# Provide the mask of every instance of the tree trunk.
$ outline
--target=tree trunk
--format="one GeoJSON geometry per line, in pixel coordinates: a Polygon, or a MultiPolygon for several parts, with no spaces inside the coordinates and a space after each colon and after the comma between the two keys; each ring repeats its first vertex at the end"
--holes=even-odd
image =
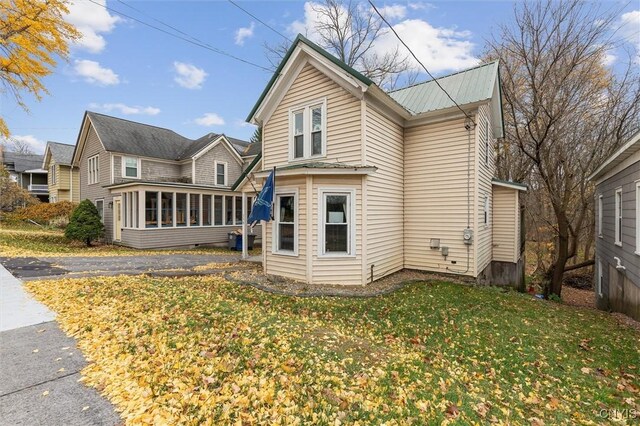
{"type": "Polygon", "coordinates": [[[566,215],[561,211],[557,211],[558,233],[556,255],[556,259],[547,272],[547,277],[548,281],[545,286],[544,293],[545,298],[548,299],[553,294],[559,297],[561,296],[562,285],[565,266],[569,258],[569,224],[566,215]]]}
{"type": "Polygon", "coordinates": [[[91,240],[92,239],[88,238],[86,240],[86,245],[87,247],[91,247],[91,240]]]}

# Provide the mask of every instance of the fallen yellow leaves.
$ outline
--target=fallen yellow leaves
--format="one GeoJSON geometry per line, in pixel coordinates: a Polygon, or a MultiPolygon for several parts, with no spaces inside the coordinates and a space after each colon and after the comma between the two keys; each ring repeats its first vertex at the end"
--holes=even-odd
{"type": "MultiPolygon", "coordinates": [[[[373,299],[299,298],[271,295],[246,286],[237,286],[219,277],[193,277],[177,279],[140,277],[101,277],[90,279],[27,282],[26,287],[55,311],[64,330],[78,339],[78,346],[90,362],[82,372],[83,382],[97,389],[115,404],[127,424],[415,424],[569,424],[595,422],[596,402],[633,408],[638,396],[638,377],[633,366],[640,350],[632,337],[611,329],[611,323],[602,325],[612,340],[604,342],[601,334],[589,341],[589,351],[580,347],[585,319],[575,319],[575,328],[563,328],[563,337],[541,338],[547,331],[546,308],[518,296],[451,285],[410,286],[392,295],[373,299]],[[607,352],[615,342],[616,353],[607,352]],[[525,328],[521,316],[530,324],[525,328]],[[516,343],[523,351],[513,350],[516,343]]],[[[567,314],[563,327],[574,318],[567,314]]]]}

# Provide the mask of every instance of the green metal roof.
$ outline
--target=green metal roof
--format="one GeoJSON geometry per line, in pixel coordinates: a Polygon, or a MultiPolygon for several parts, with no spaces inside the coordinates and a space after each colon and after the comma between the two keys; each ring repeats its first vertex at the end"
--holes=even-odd
{"type": "Polygon", "coordinates": [[[519,182],[504,180],[493,178],[492,181],[493,183],[506,185],[515,186],[520,188],[524,190],[528,189],[527,185],[519,182]]]}
{"type": "Polygon", "coordinates": [[[278,67],[249,114],[246,121],[250,122],[253,116],[268,93],[279,77],[283,68],[289,59],[299,42],[302,42],[327,59],[363,83],[368,86],[374,83],[373,81],[335,57],[319,46],[300,34],[297,35],[286,54],[283,58],[278,67]]]}
{"type": "MultiPolygon", "coordinates": [[[[495,83],[498,75],[498,61],[493,61],[473,68],[437,78],[441,86],[461,105],[487,100],[492,97],[495,83]]],[[[456,106],[439,87],[433,79],[422,83],[393,91],[388,93],[392,98],[411,113],[416,114],[439,110],[456,106]]]]}
{"type": "Polygon", "coordinates": [[[244,179],[248,176],[259,161],[261,160],[262,156],[262,152],[259,152],[254,159],[242,173],[234,183],[232,186],[231,190],[234,191],[237,189],[244,179]]]}

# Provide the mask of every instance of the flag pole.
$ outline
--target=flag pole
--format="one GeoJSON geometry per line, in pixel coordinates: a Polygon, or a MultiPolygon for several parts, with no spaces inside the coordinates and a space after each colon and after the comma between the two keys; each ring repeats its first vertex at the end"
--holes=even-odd
{"type": "Polygon", "coordinates": [[[273,189],[272,193],[271,214],[271,220],[274,220],[275,216],[274,218],[275,207],[274,205],[276,197],[276,166],[274,166],[273,169],[273,176],[272,185],[273,189]]]}

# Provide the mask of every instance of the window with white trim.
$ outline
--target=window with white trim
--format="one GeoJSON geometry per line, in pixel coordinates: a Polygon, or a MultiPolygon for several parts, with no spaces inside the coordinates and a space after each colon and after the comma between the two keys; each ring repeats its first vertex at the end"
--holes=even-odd
{"type": "Polygon", "coordinates": [[[615,244],[621,246],[622,246],[622,188],[617,188],[615,191],[615,244]]]}
{"type": "Polygon", "coordinates": [[[140,179],[140,162],[138,158],[130,157],[122,157],[122,177],[127,178],[131,178],[140,179]]]}
{"type": "Polygon", "coordinates": [[[603,196],[601,193],[598,198],[598,206],[597,215],[598,213],[597,228],[598,235],[601,239],[603,236],[603,196]]]}
{"type": "Polygon", "coordinates": [[[215,184],[223,186],[227,185],[227,163],[225,162],[217,162],[216,160],[215,165],[215,171],[216,173],[215,184]]]}
{"type": "Polygon", "coordinates": [[[306,159],[316,157],[321,157],[325,155],[326,147],[326,100],[322,100],[303,106],[291,109],[289,118],[290,128],[290,160],[306,159]]]}
{"type": "Polygon", "coordinates": [[[355,255],[355,213],[354,209],[355,195],[355,190],[344,190],[320,189],[320,228],[319,255],[324,256],[345,255],[350,256],[355,255]]]}
{"type": "Polygon", "coordinates": [[[50,167],[50,171],[49,172],[51,185],[55,185],[57,184],[57,180],[56,169],[55,165],[51,165],[50,167]]]}
{"type": "Polygon", "coordinates": [[[601,298],[603,294],[602,290],[603,286],[603,284],[604,274],[602,260],[598,258],[597,267],[597,280],[596,284],[597,288],[596,289],[597,293],[601,298]]]}
{"type": "Polygon", "coordinates": [[[485,139],[484,137],[485,143],[485,156],[484,161],[487,166],[489,165],[489,160],[490,142],[489,123],[489,119],[485,120],[485,139]]]}
{"type": "Polygon", "coordinates": [[[104,200],[102,199],[98,199],[100,200],[95,200],[95,205],[98,211],[98,214],[100,218],[100,220],[104,222],[104,200]]]}
{"type": "Polygon", "coordinates": [[[295,193],[283,193],[276,195],[275,206],[274,231],[275,229],[274,248],[274,252],[279,253],[290,254],[297,255],[297,222],[296,218],[297,212],[297,197],[295,193]]]}
{"type": "Polygon", "coordinates": [[[96,155],[88,158],[88,184],[95,184],[99,183],[99,155],[96,155]]]}
{"type": "Polygon", "coordinates": [[[636,182],[636,189],[635,193],[636,199],[636,206],[635,204],[636,214],[635,232],[636,238],[636,246],[635,250],[636,254],[640,254],[640,182],[636,182]]]}
{"type": "Polygon", "coordinates": [[[484,196],[483,217],[483,222],[485,226],[489,226],[489,210],[490,206],[488,193],[487,195],[485,192],[484,196]]]}

